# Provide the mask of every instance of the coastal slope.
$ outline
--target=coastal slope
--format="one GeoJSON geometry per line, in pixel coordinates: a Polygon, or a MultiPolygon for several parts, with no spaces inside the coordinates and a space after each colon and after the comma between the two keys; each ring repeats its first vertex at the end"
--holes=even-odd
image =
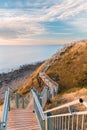
{"type": "Polygon", "coordinates": [[[60,89],[61,91],[64,90],[73,89],[79,87],[79,88],[86,87],[87,87],[87,41],[82,41],[80,42],[79,42],[73,45],[66,49],[66,51],[62,54],[61,54],[60,58],[53,63],[52,64],[49,68],[46,73],[54,80],[60,85],[60,89]]]}
{"type": "Polygon", "coordinates": [[[37,88],[39,91],[42,90],[42,87],[40,83],[39,82],[38,76],[39,72],[43,71],[44,67],[45,67],[53,60],[52,64],[49,66],[47,71],[46,72],[46,73],[50,78],[58,83],[60,87],[60,93],[66,92],[77,91],[79,89],[86,88],[87,86],[87,40],[82,41],[76,42],[66,47],[65,51],[61,53],[60,57],[58,59],[54,60],[57,55],[59,54],[58,52],[55,54],[39,67],[28,79],[24,85],[19,88],[18,92],[22,94],[25,94],[30,91],[33,86],[37,88]]]}

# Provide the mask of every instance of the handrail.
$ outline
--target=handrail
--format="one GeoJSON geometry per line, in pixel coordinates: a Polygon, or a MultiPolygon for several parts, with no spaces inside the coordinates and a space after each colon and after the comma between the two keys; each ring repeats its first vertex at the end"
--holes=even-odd
{"type": "MultiPolygon", "coordinates": [[[[41,106],[37,96],[34,90],[31,90],[34,98],[34,109],[38,119],[41,130],[51,130],[51,129],[53,130],[58,129],[62,130],[66,129],[64,130],[70,130],[68,129],[72,128],[72,130],[74,130],[74,128],[76,129],[76,128],[81,128],[79,127],[84,128],[82,127],[86,128],[86,121],[87,111],[83,111],[77,112],[67,113],[55,115],[48,115],[50,116],[44,115],[54,110],[56,110],[66,107],[70,107],[68,106],[74,105],[79,103],[83,103],[86,107],[87,103],[86,105],[87,102],[85,100],[84,102],[82,98],[81,98],[65,104],[55,108],[48,110],[43,112],[43,110],[41,106]],[[81,120],[81,123],[78,123],[78,120],[81,120]]],[[[80,130],[78,129],[76,130],[80,130]]]]}
{"type": "Polygon", "coordinates": [[[2,127],[6,127],[7,123],[8,113],[9,108],[9,104],[10,92],[9,87],[6,91],[5,95],[4,106],[3,107],[2,118],[1,123],[2,121],[2,127]]]}
{"type": "Polygon", "coordinates": [[[79,103],[83,103],[84,102],[82,98],[78,99],[73,101],[60,106],[47,110],[43,112],[44,114],[50,112],[60,109],[65,108],[63,107],[68,107],[79,103]]]}
{"type": "MultiPolygon", "coordinates": [[[[51,83],[55,85],[56,86],[58,86],[58,84],[54,81],[47,75],[45,74],[47,73],[42,72],[40,74],[39,72],[39,77],[42,78],[42,76],[47,77],[51,83]]],[[[44,79],[45,81],[45,78],[44,79]]]]}
{"type": "Polygon", "coordinates": [[[47,130],[86,130],[87,128],[87,111],[81,111],[79,112],[67,113],[63,114],[48,116],[47,119],[47,130]]]}
{"type": "Polygon", "coordinates": [[[46,116],[43,112],[43,110],[41,106],[38,98],[34,90],[31,90],[32,94],[33,94],[34,104],[34,108],[37,119],[40,127],[40,130],[48,130],[46,129],[47,127],[47,122],[46,124],[47,114],[46,116]]]}
{"type": "MultiPolygon", "coordinates": [[[[19,108],[21,106],[23,108],[27,107],[27,106],[29,102],[29,98],[28,100],[30,93],[29,94],[28,93],[26,97],[25,95],[25,97],[20,94],[16,92],[15,93],[11,95],[10,93],[10,95],[11,99],[14,95],[14,99],[11,100],[10,98],[11,101],[15,100],[15,108],[19,108]]],[[[11,88],[9,88],[11,93],[13,93],[13,89],[11,88]]]]}
{"type": "Polygon", "coordinates": [[[83,113],[83,115],[87,114],[87,111],[82,111],[78,112],[68,113],[56,115],[48,116],[47,118],[59,117],[63,117],[73,115],[82,115],[83,113]]]}
{"type": "Polygon", "coordinates": [[[4,128],[5,130],[7,125],[7,120],[8,120],[8,112],[11,109],[11,101],[15,101],[15,108],[19,108],[19,106],[21,101],[22,106],[21,107],[24,108],[25,105],[24,105],[24,103],[27,103],[25,101],[26,100],[25,98],[27,97],[24,97],[21,95],[17,93],[14,93],[15,96],[14,99],[11,100],[12,96],[11,94],[13,92],[11,88],[8,88],[5,93],[4,105],[3,105],[2,118],[0,123],[0,129],[4,128]],[[10,100],[11,100],[11,101],[10,100]]]}
{"type": "Polygon", "coordinates": [[[38,107],[39,112],[43,120],[47,119],[46,118],[46,117],[43,112],[43,110],[41,106],[35,93],[32,89],[31,91],[32,93],[35,101],[38,107]]]}

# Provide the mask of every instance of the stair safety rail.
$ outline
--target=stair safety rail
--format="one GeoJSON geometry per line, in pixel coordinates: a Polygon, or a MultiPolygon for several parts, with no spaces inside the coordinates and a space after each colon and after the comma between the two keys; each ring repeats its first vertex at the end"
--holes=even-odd
{"type": "Polygon", "coordinates": [[[68,103],[62,105],[48,110],[43,112],[45,113],[45,114],[49,112],[55,111],[66,107],[70,107],[71,106],[79,103],[83,103],[83,106],[85,101],[84,102],[82,98],[79,99],[78,99],[68,103]]]}
{"type": "Polygon", "coordinates": [[[27,107],[27,106],[29,103],[29,99],[28,99],[30,95],[31,94],[27,94],[27,96],[23,97],[23,96],[17,93],[13,93],[12,89],[8,88],[5,93],[5,97],[4,102],[2,114],[2,118],[0,122],[0,130],[6,130],[8,117],[8,111],[9,111],[13,109],[23,108],[27,107]]]}
{"type": "Polygon", "coordinates": [[[60,109],[64,109],[65,107],[69,107],[73,105],[75,105],[79,103],[81,103],[87,107],[87,102],[80,98],[80,99],[73,101],[69,103],[67,103],[58,107],[56,107],[52,109],[45,111],[44,112],[41,106],[37,95],[35,91],[33,90],[31,90],[33,95],[34,101],[34,109],[38,119],[40,127],[40,130],[86,130],[87,128],[87,111],[75,112],[71,112],[71,111],[68,113],[55,115],[51,115],[53,114],[49,112],[55,111],[60,109]],[[50,114],[49,115],[49,116],[46,115],[50,114]]]}
{"type": "Polygon", "coordinates": [[[33,95],[34,103],[34,110],[36,114],[40,128],[40,130],[46,130],[46,120],[47,116],[43,113],[43,110],[38,99],[37,95],[33,89],[31,91],[33,95]]]}
{"type": "MultiPolygon", "coordinates": [[[[87,130],[87,111],[73,112],[70,111],[70,113],[60,114],[56,115],[52,115],[48,117],[47,118],[47,125],[48,123],[47,127],[48,126],[47,130],[52,130],[50,129],[55,130],[87,130]]],[[[46,111],[44,111],[44,115],[45,114],[49,112],[52,112],[60,109],[64,109],[65,107],[69,107],[76,104],[81,103],[87,107],[87,102],[80,98],[80,99],[73,101],[69,103],[67,103],[58,107],[56,107],[52,109],[50,109],[46,111]]]]}
{"type": "Polygon", "coordinates": [[[1,130],[5,130],[6,129],[8,116],[9,107],[10,101],[9,103],[10,93],[10,89],[8,88],[5,93],[5,98],[3,108],[2,117],[1,121],[0,125],[1,123],[0,128],[1,130]]]}
{"type": "Polygon", "coordinates": [[[26,108],[29,103],[30,99],[30,93],[29,93],[25,96],[21,95],[18,93],[17,92],[13,93],[12,89],[10,89],[10,109],[13,109],[18,108],[16,109],[21,108],[26,108]]]}
{"type": "Polygon", "coordinates": [[[80,111],[82,112],[77,112],[62,114],[50,116],[47,118],[48,127],[47,130],[87,130],[87,111],[80,111]]]}

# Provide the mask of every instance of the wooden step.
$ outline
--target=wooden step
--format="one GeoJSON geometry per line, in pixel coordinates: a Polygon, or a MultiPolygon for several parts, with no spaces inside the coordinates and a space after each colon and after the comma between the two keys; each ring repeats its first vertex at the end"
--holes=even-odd
{"type": "Polygon", "coordinates": [[[27,109],[23,109],[11,110],[8,115],[8,119],[7,130],[40,130],[36,116],[35,112],[34,114],[33,111],[33,100],[31,100],[31,102],[27,109]]]}

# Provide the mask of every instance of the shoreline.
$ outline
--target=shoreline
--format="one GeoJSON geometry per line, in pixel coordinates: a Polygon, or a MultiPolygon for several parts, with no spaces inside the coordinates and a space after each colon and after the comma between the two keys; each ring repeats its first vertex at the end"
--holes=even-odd
{"type": "Polygon", "coordinates": [[[6,74],[16,71],[14,70],[18,70],[26,68],[30,66],[32,66],[45,62],[43,61],[39,61],[37,62],[33,62],[29,64],[18,65],[20,66],[18,67],[6,69],[6,71],[0,71],[0,75],[6,74]]]}
{"type": "Polygon", "coordinates": [[[7,73],[4,73],[0,74],[0,105],[3,101],[5,92],[8,87],[12,89],[14,91],[16,91],[20,86],[24,84],[29,76],[41,65],[44,61],[42,62],[38,62],[34,64],[32,64],[20,66],[20,68],[7,73]]]}

